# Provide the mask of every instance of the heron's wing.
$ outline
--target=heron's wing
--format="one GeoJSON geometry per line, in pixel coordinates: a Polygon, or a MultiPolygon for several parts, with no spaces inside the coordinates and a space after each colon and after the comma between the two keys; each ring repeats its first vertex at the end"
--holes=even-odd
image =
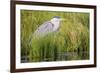
{"type": "Polygon", "coordinates": [[[53,30],[53,26],[55,26],[50,22],[46,22],[44,23],[38,28],[37,29],[34,33],[37,34],[35,33],[44,34],[48,32],[51,32],[53,30]]]}
{"type": "Polygon", "coordinates": [[[36,37],[43,36],[47,34],[48,33],[53,31],[54,24],[52,24],[52,23],[48,21],[48,22],[43,23],[40,27],[38,27],[36,31],[29,37],[29,43],[31,43],[33,36],[36,37]]]}

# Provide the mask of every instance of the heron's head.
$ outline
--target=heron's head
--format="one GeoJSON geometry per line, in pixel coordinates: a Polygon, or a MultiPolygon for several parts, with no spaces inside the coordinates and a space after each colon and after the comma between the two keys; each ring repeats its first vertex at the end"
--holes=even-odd
{"type": "Polygon", "coordinates": [[[58,16],[54,16],[51,20],[51,22],[55,24],[59,24],[61,20],[62,19],[58,16]]]}
{"type": "Polygon", "coordinates": [[[51,20],[52,23],[56,24],[60,24],[60,22],[66,20],[58,16],[54,16],[51,20]]]}
{"type": "Polygon", "coordinates": [[[57,16],[55,16],[50,20],[53,21],[58,21],[56,22],[60,21],[61,17],[57,16]]]}

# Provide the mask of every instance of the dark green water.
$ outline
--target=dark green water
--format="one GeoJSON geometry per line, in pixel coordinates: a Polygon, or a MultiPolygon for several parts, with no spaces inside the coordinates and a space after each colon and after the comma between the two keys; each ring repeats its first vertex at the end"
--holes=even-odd
{"type": "MultiPolygon", "coordinates": [[[[46,55],[45,57],[44,54],[41,55],[42,57],[34,57],[31,62],[70,61],[70,60],[86,60],[89,59],[89,53],[87,51],[84,51],[84,52],[79,52],[79,53],[78,52],[58,52],[58,53],[55,53],[53,54],[53,53],[51,55],[46,55]],[[55,54],[55,55],[54,55],[55,54]]],[[[22,56],[21,61],[22,63],[30,62],[29,59],[27,56],[22,56]]]]}

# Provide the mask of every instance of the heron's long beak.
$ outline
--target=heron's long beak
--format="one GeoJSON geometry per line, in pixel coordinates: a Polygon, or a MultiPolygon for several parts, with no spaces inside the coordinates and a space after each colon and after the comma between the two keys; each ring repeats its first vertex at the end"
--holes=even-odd
{"type": "Polygon", "coordinates": [[[61,17],[61,21],[66,21],[66,19],[62,18],[61,17]]]}

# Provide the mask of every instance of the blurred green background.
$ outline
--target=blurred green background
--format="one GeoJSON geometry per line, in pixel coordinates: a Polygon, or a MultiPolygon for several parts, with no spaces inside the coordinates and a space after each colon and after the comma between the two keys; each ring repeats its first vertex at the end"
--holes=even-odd
{"type": "Polygon", "coordinates": [[[89,13],[85,13],[69,12],[65,12],[47,11],[43,11],[25,10],[21,10],[21,62],[35,62],[52,61],[61,61],[78,60],[84,60],[89,59],[89,13]],[[53,33],[39,39],[34,39],[34,35],[31,43],[29,42],[29,38],[40,25],[47,21],[48,21],[54,17],[55,16],[60,16],[60,17],[65,19],[65,21],[61,21],[61,25],[60,29],[57,33],[53,33]]]}

